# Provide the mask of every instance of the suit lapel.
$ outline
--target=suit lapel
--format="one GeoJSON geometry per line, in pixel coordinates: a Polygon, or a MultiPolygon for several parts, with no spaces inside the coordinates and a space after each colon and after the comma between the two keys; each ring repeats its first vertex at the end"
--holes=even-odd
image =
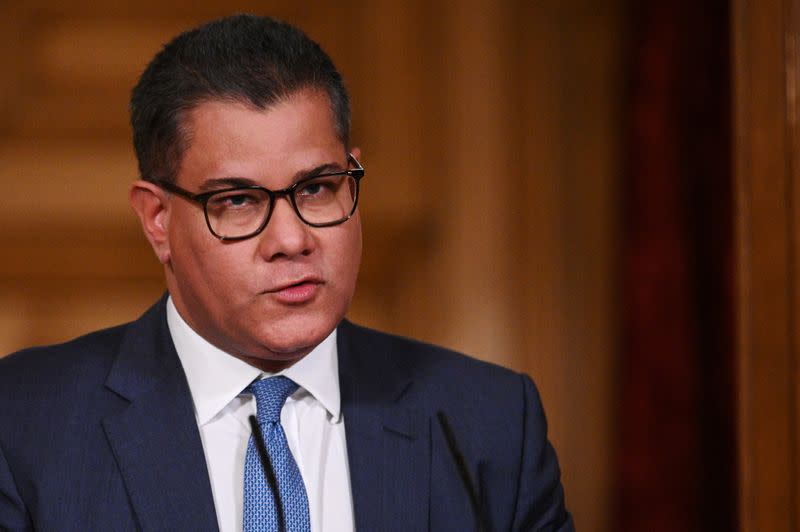
{"type": "Polygon", "coordinates": [[[163,299],[129,328],[107,381],[107,387],[131,402],[124,410],[104,420],[103,425],[122,475],[141,530],[217,530],[217,521],[207,468],[187,382],[168,331],[163,299]]]}
{"type": "Polygon", "coordinates": [[[347,446],[356,525],[358,530],[428,530],[430,476],[430,420],[428,414],[408,407],[403,399],[413,384],[408,372],[394,362],[394,357],[403,355],[390,352],[390,344],[378,336],[372,335],[344,321],[338,331],[340,387],[346,431],[347,446]]]}

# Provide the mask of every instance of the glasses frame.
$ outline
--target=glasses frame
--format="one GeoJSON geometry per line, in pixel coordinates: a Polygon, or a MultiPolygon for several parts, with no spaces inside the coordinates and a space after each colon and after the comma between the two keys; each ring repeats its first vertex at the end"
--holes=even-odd
{"type": "Polygon", "coordinates": [[[236,241],[251,238],[259,234],[264,230],[271,218],[277,200],[281,197],[287,197],[295,213],[302,222],[311,227],[328,227],[338,225],[350,219],[356,211],[358,204],[360,185],[360,180],[365,176],[365,171],[362,165],[352,154],[348,153],[348,163],[352,164],[354,168],[336,172],[331,172],[313,175],[303,179],[281,190],[272,190],[259,185],[249,185],[237,186],[200,193],[193,193],[171,182],[163,180],[150,180],[161,188],[200,205],[203,209],[207,226],[212,235],[222,241],[236,241]],[[220,235],[214,231],[210,221],[207,205],[210,199],[217,194],[233,192],[239,190],[259,190],[267,193],[269,200],[269,207],[263,221],[256,230],[243,236],[232,237],[220,235]],[[306,220],[302,215],[297,205],[294,193],[297,188],[312,180],[322,177],[332,177],[335,176],[351,176],[355,181],[355,189],[352,209],[346,216],[336,221],[321,223],[313,223],[306,220]]]}

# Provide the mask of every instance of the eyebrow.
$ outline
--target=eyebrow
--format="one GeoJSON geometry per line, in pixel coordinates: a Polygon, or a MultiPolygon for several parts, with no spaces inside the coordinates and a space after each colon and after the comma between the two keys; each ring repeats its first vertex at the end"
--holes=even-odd
{"type": "MultiPolygon", "coordinates": [[[[256,185],[261,185],[252,179],[241,177],[231,176],[228,177],[208,179],[201,184],[199,188],[201,192],[230,187],[244,187],[256,185]]],[[[339,163],[333,162],[329,162],[320,165],[309,170],[302,170],[295,173],[292,179],[292,184],[319,175],[328,173],[341,172],[346,171],[339,163]]]]}

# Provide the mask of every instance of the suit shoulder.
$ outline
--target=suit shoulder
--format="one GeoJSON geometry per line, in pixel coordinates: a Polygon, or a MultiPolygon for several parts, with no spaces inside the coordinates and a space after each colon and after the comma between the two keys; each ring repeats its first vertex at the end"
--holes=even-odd
{"type": "Polygon", "coordinates": [[[92,332],[63,343],[27,348],[0,358],[0,379],[9,383],[33,380],[41,382],[49,378],[74,377],[76,372],[85,372],[94,367],[108,368],[129,324],[125,324],[110,328],[92,332]]]}
{"type": "Polygon", "coordinates": [[[452,385],[462,383],[466,386],[488,383],[493,386],[518,386],[522,374],[508,368],[444,347],[403,336],[382,332],[345,321],[342,326],[347,336],[361,345],[366,347],[365,351],[372,354],[366,356],[383,356],[394,365],[400,367],[422,381],[440,382],[444,380],[452,385]]]}

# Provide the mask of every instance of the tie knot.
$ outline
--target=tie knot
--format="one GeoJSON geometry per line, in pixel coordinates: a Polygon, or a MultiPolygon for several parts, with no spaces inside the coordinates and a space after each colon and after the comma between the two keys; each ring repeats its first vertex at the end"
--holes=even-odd
{"type": "Polygon", "coordinates": [[[276,376],[256,381],[248,386],[245,390],[245,393],[252,393],[256,399],[257,413],[257,417],[259,424],[272,423],[280,422],[280,412],[288,396],[292,394],[298,387],[296,383],[284,376],[276,376]]]}

